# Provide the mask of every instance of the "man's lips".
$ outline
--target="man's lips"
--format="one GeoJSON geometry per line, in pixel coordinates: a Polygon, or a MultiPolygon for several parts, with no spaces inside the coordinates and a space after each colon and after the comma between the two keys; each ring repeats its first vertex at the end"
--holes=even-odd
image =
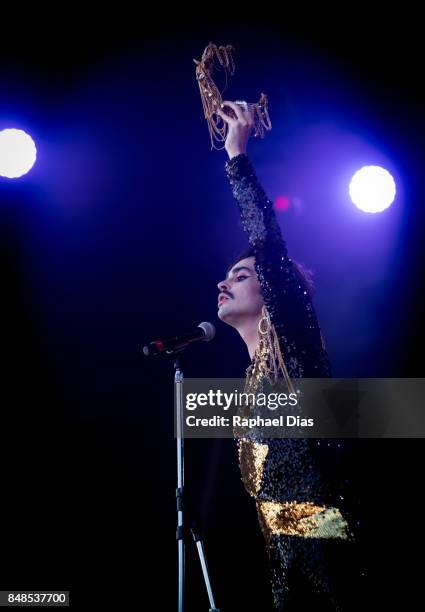
{"type": "Polygon", "coordinates": [[[226,300],[230,299],[230,296],[229,296],[225,294],[220,294],[218,300],[218,306],[219,306],[226,300]]]}

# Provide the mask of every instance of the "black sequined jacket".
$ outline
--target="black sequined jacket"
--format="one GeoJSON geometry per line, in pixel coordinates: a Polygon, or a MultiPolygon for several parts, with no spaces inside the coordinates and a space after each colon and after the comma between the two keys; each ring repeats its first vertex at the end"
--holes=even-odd
{"type": "MultiPolygon", "coordinates": [[[[226,172],[239,208],[243,227],[248,236],[249,242],[255,253],[255,265],[263,297],[278,336],[286,367],[291,378],[331,377],[331,368],[312,301],[290,258],[272,204],[258,181],[251,163],[246,155],[241,154],[226,162],[226,172]]],[[[343,498],[343,481],[334,469],[344,446],[342,441],[295,439],[273,439],[266,442],[269,447],[268,458],[264,465],[262,483],[254,497],[271,501],[305,501],[328,506],[340,505],[343,498]]]]}
{"type": "MultiPolygon", "coordinates": [[[[350,512],[344,505],[349,481],[343,471],[337,469],[343,465],[344,440],[321,440],[293,438],[251,440],[239,440],[239,457],[242,479],[248,492],[255,498],[260,525],[265,536],[270,556],[273,595],[277,609],[283,609],[286,596],[291,590],[289,568],[295,557],[301,557],[297,564],[307,574],[315,592],[331,593],[332,589],[322,563],[318,560],[324,549],[321,542],[340,542],[349,539],[350,512]]],[[[255,264],[263,298],[278,336],[281,351],[290,378],[325,378],[331,376],[331,367],[311,297],[288,253],[272,204],[257,179],[248,157],[242,153],[226,162],[226,172],[239,208],[242,224],[255,255],[255,264]]]]}

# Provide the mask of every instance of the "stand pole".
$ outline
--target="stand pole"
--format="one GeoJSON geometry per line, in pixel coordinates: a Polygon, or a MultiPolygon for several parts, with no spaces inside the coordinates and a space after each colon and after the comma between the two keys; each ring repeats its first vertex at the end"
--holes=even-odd
{"type": "Polygon", "coordinates": [[[177,534],[176,534],[178,546],[178,612],[183,612],[184,590],[185,554],[184,531],[183,496],[184,488],[184,448],[183,425],[183,373],[180,368],[179,360],[176,356],[174,363],[175,375],[176,411],[177,425],[176,429],[177,437],[177,487],[176,492],[177,514],[177,534]]]}

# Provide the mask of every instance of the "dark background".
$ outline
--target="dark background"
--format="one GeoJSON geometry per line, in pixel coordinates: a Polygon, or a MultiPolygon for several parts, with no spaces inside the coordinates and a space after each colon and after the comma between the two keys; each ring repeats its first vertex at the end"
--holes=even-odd
{"type": "MultiPolygon", "coordinates": [[[[0,180],[3,323],[3,392],[1,414],[2,525],[0,583],[2,589],[69,589],[75,609],[89,602],[92,608],[113,602],[122,609],[175,608],[177,580],[175,533],[175,442],[173,436],[173,375],[171,362],[144,359],[137,347],[151,339],[194,327],[201,319],[217,322],[217,337],[209,346],[193,346],[185,364],[185,376],[243,376],[249,357],[237,334],[216,321],[216,286],[231,259],[246,243],[223,171],[224,152],[211,152],[192,65],[209,41],[235,45],[237,69],[228,96],[255,101],[263,90],[269,95],[274,128],[264,141],[250,143],[250,154],[265,187],[274,198],[283,190],[301,198],[302,208],[278,215],[291,254],[316,270],[316,305],[336,377],[422,377],[423,199],[422,195],[423,139],[422,47],[417,16],[352,10],[354,14],[279,16],[260,22],[214,22],[215,4],[194,18],[100,15],[94,18],[49,15],[49,26],[11,21],[0,43],[0,129],[13,126],[29,130],[38,145],[38,162],[27,176],[17,181],[0,180]],[[368,225],[358,216],[339,217],[331,174],[349,160],[350,142],[336,136],[356,133],[388,160],[403,188],[388,218],[389,234],[381,251],[375,247],[386,233],[375,220],[368,225]],[[315,125],[317,155],[307,152],[304,136],[315,125]],[[329,176],[320,152],[330,124],[329,176]]],[[[217,603],[224,610],[270,609],[266,555],[254,508],[240,481],[233,441],[189,440],[186,446],[188,510],[203,526],[217,603]]],[[[398,597],[408,606],[420,592],[412,553],[421,553],[421,485],[423,445],[421,440],[360,440],[352,464],[361,504],[364,554],[374,598],[381,603],[398,597]]],[[[208,609],[195,554],[191,551],[188,572],[190,610],[208,609]]],[[[352,168],[363,165],[361,153],[353,149],[352,168]]]]}

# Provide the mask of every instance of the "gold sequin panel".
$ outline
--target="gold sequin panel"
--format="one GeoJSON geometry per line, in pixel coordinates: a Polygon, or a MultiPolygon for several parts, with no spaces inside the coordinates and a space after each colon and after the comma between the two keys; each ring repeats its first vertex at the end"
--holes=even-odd
{"type": "Polygon", "coordinates": [[[329,538],[348,539],[349,535],[347,523],[337,508],[318,506],[308,502],[286,502],[282,503],[257,500],[257,509],[259,521],[264,535],[267,541],[274,535],[283,535],[298,536],[306,538],[329,538]]]}
{"type": "Polygon", "coordinates": [[[268,445],[241,438],[238,442],[239,461],[242,480],[246,489],[251,496],[256,497],[260,491],[261,483],[263,475],[264,465],[269,449],[268,445]]]}

